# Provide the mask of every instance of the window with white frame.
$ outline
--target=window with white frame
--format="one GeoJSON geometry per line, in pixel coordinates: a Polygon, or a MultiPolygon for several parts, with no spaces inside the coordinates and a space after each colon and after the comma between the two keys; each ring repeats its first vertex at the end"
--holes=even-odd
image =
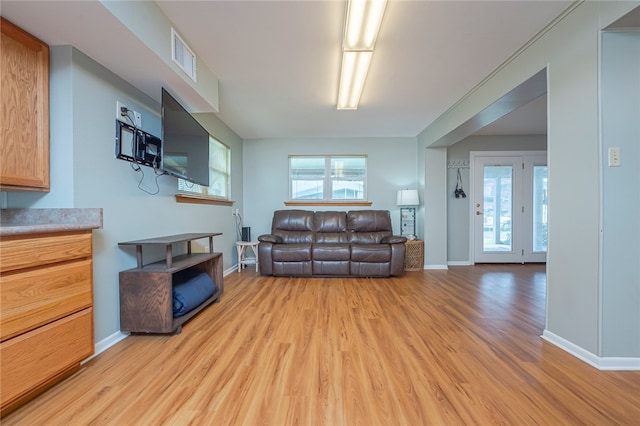
{"type": "Polygon", "coordinates": [[[317,155],[315,156],[289,156],[289,195],[291,200],[308,200],[331,201],[356,200],[366,200],[366,171],[367,155],[317,155]]]}
{"type": "Polygon", "coordinates": [[[230,199],[230,148],[210,135],[209,140],[209,186],[203,186],[186,181],[182,179],[178,179],[178,191],[230,199]]]}

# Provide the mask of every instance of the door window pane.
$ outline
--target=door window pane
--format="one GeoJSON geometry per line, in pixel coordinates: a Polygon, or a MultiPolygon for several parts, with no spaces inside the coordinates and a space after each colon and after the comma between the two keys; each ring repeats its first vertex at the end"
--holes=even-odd
{"type": "Polygon", "coordinates": [[[483,251],[488,252],[513,252],[512,241],[513,179],[513,170],[511,166],[484,166],[484,185],[483,208],[483,251]]]}
{"type": "Polygon", "coordinates": [[[548,210],[547,199],[547,166],[533,166],[533,246],[532,248],[533,252],[547,252],[547,214],[548,210]]]}

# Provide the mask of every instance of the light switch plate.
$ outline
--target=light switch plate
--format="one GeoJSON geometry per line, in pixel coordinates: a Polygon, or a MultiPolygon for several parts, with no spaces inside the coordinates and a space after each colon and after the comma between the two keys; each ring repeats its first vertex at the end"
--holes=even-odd
{"type": "Polygon", "coordinates": [[[618,147],[610,147],[608,150],[608,166],[611,167],[618,167],[621,165],[620,148],[618,147]]]}

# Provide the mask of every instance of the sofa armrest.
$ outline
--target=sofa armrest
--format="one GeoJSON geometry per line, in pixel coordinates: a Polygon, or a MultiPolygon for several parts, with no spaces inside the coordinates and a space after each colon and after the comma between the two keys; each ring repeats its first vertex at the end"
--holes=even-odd
{"type": "Polygon", "coordinates": [[[259,270],[261,274],[269,276],[273,274],[272,247],[273,249],[274,244],[270,242],[266,241],[261,241],[258,245],[258,251],[257,255],[259,264],[259,270]]]}
{"type": "Polygon", "coordinates": [[[258,241],[263,242],[267,242],[275,244],[278,244],[283,243],[283,239],[280,237],[275,235],[269,234],[264,234],[266,235],[261,235],[258,237],[258,241]]]}
{"type": "Polygon", "coordinates": [[[406,250],[406,244],[391,244],[391,253],[390,276],[400,276],[404,273],[406,250]]]}
{"type": "Polygon", "coordinates": [[[407,240],[407,238],[402,236],[389,236],[382,238],[381,243],[384,244],[404,244],[407,240]]]}

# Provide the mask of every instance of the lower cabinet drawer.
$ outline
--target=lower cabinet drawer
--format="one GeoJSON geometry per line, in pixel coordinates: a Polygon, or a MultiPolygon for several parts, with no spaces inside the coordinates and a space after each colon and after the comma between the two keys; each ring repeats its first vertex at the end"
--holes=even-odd
{"type": "Polygon", "coordinates": [[[4,274],[0,276],[0,342],[47,323],[88,307],[92,306],[92,259],[54,265],[44,268],[27,270],[4,274]]]}
{"type": "Polygon", "coordinates": [[[93,308],[88,308],[81,311],[4,342],[0,343],[0,369],[1,405],[3,409],[17,400],[42,387],[93,354],[94,350],[93,333],[93,308]]]}
{"type": "Polygon", "coordinates": [[[6,272],[21,269],[42,266],[75,259],[88,258],[92,257],[92,234],[89,230],[66,234],[48,234],[36,236],[5,236],[0,241],[0,252],[2,252],[2,261],[0,265],[0,272],[6,272]]]}

